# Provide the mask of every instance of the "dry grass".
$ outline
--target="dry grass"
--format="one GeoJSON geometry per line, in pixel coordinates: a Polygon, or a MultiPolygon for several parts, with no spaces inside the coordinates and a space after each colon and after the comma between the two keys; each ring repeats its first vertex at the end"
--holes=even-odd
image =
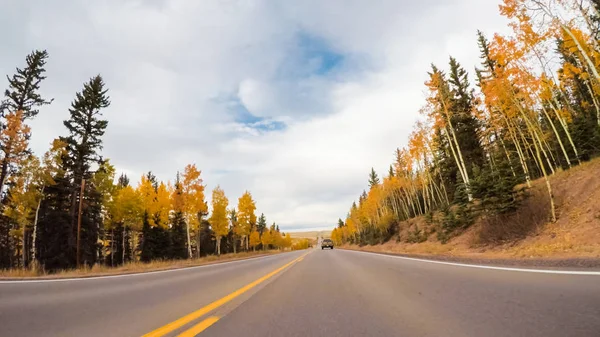
{"type": "Polygon", "coordinates": [[[48,273],[41,271],[36,271],[28,269],[22,269],[0,270],[0,279],[11,279],[20,278],[25,279],[29,278],[44,279],[66,278],[87,277],[138,273],[182,268],[212,264],[228,261],[239,260],[266,255],[271,255],[283,252],[276,250],[268,251],[243,252],[235,254],[225,254],[220,256],[212,255],[198,259],[184,260],[158,260],[147,263],[137,262],[131,262],[121,266],[113,267],[102,265],[96,265],[91,268],[84,268],[68,270],[63,270],[52,273],[48,273]]]}

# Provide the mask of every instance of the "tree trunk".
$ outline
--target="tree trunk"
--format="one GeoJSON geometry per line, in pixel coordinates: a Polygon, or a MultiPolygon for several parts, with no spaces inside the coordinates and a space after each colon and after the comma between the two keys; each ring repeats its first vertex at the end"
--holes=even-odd
{"type": "Polygon", "coordinates": [[[41,191],[42,196],[38,202],[36,209],[33,226],[32,245],[32,264],[31,266],[32,270],[36,271],[38,267],[38,262],[36,246],[37,234],[37,225],[39,217],[39,212],[41,205],[41,203],[43,199],[44,187],[43,187],[41,191]]]}
{"type": "Polygon", "coordinates": [[[8,161],[10,157],[10,154],[11,148],[9,147],[3,151],[4,153],[4,157],[2,161],[1,169],[0,174],[0,193],[2,193],[6,178],[7,178],[8,174],[8,161]]]}
{"type": "Polygon", "coordinates": [[[455,143],[457,147],[456,151],[454,148],[453,141],[450,136],[450,132],[448,132],[448,128],[444,127],[444,132],[449,143],[450,148],[458,168],[464,184],[466,188],[468,196],[468,200],[472,202],[472,195],[470,191],[470,183],[468,175],[466,171],[466,167],[464,166],[464,162],[462,158],[462,155],[451,124],[449,121],[450,127],[451,132],[452,130],[452,135],[454,139],[454,143],[455,143]]]}
{"type": "Polygon", "coordinates": [[[201,230],[201,226],[200,224],[196,235],[196,257],[199,258],[200,258],[200,248],[201,230]]]}
{"type": "Polygon", "coordinates": [[[25,225],[23,228],[23,235],[22,242],[23,240],[22,255],[22,265],[23,269],[25,269],[27,265],[27,250],[28,252],[27,245],[27,230],[25,225]]]}
{"type": "Polygon", "coordinates": [[[232,235],[233,247],[233,251],[235,255],[237,252],[237,247],[235,234],[232,235]]]}
{"type": "MultiPolygon", "coordinates": [[[[544,177],[546,185],[549,195],[551,207],[551,210],[552,222],[556,222],[556,215],[554,199],[552,187],[547,174],[544,166],[543,163],[540,163],[541,169],[544,175],[544,177]]],[[[534,144],[538,161],[542,161],[539,148],[537,144],[534,139],[534,144]]]]}
{"type": "MultiPolygon", "coordinates": [[[[578,151],[573,141],[566,122],[564,120],[559,114],[558,111],[558,105],[555,105],[551,103],[552,108],[555,113],[557,118],[563,129],[569,141],[572,148],[577,159],[579,164],[581,164],[581,162],[578,151]]],[[[554,99],[556,104],[558,104],[558,102],[555,97],[554,99]]]]}
{"type": "MultiPolygon", "coordinates": [[[[560,147],[562,151],[569,168],[571,168],[572,167],[570,159],[560,136],[554,123],[550,117],[546,109],[542,103],[542,110],[548,121],[556,137],[560,147]]],[[[557,113],[557,116],[560,120],[560,117],[557,113]]],[[[568,136],[568,131],[567,134],[568,136]]]]}
{"type": "Polygon", "coordinates": [[[114,228],[112,228],[111,231],[111,267],[114,267],[114,263],[115,247],[114,232],[114,228]]]}
{"type": "Polygon", "coordinates": [[[589,93],[590,91],[590,95],[596,111],[597,123],[600,128],[600,104],[597,99],[595,94],[594,94],[593,90],[590,86],[589,82],[586,81],[586,85],[588,88],[589,93]]]}
{"type": "Polygon", "coordinates": [[[575,44],[576,44],[577,48],[583,57],[587,64],[589,69],[593,74],[596,80],[596,81],[600,82],[600,75],[595,67],[594,63],[592,61],[583,48],[580,43],[576,38],[575,36],[567,26],[561,23],[560,24],[561,28],[569,35],[575,44]]]}
{"type": "Polygon", "coordinates": [[[122,238],[122,263],[124,266],[125,262],[125,243],[126,229],[125,225],[123,225],[122,238]]]}
{"type": "Polygon", "coordinates": [[[190,230],[189,221],[186,221],[187,242],[188,254],[188,258],[191,259],[192,257],[191,239],[190,234],[190,230]]]}
{"type": "Polygon", "coordinates": [[[221,254],[221,236],[217,236],[216,238],[217,250],[217,255],[220,256],[221,254]]]}

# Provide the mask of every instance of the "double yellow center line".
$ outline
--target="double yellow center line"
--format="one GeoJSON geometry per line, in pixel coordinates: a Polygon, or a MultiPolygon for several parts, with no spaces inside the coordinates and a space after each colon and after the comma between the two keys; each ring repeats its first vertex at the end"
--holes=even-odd
{"type": "MultiPolygon", "coordinates": [[[[209,304],[202,308],[172,322],[146,334],[142,337],[161,337],[196,320],[201,317],[231,301],[241,295],[282,271],[293,264],[302,260],[309,252],[308,252],[288,263],[235,291],[209,304]]],[[[185,337],[194,336],[216,322],[220,318],[216,317],[210,317],[179,335],[185,337]]]]}

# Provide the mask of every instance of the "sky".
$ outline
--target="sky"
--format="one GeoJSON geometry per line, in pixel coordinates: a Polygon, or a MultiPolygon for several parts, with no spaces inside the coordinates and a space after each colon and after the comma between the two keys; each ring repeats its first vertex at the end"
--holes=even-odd
{"type": "MultiPolygon", "coordinates": [[[[173,180],[177,172],[193,162],[202,170],[208,200],[213,187],[221,185],[233,206],[246,189],[251,192],[257,204],[257,210],[285,231],[313,230],[333,227],[366,187],[371,166],[381,175],[386,174],[396,148],[404,146],[425,100],[424,85],[431,62],[446,69],[450,54],[470,71],[479,64],[476,31],[481,30],[488,36],[507,32],[506,21],[498,14],[498,0],[327,0],[278,1],[272,0],[110,0],[94,1],[72,0],[0,0],[0,75],[11,75],[16,67],[23,67],[25,55],[34,49],[46,49],[50,56],[41,92],[47,98],[54,98],[52,105],[43,107],[32,124],[31,148],[40,155],[47,150],[52,139],[67,133],[61,121],[68,119],[68,107],[84,82],[101,73],[108,88],[112,104],[102,112],[109,123],[104,139],[103,156],[136,183],[144,172],[151,170],[161,180],[173,180]]],[[[2,76],[0,90],[8,84],[2,76]]]]}

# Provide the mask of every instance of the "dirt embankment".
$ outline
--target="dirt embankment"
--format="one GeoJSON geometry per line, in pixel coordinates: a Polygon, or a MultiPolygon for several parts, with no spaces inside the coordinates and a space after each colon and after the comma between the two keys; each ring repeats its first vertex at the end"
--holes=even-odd
{"type": "Polygon", "coordinates": [[[567,171],[559,172],[550,179],[555,197],[558,220],[554,223],[549,222],[549,199],[544,180],[533,181],[533,186],[528,192],[529,196],[513,215],[501,218],[480,218],[468,229],[449,240],[446,244],[442,244],[435,233],[435,224],[422,217],[409,220],[400,224],[400,233],[385,244],[361,247],[348,245],[347,248],[388,253],[428,256],[483,259],[528,259],[532,260],[581,258],[596,259],[600,258],[600,159],[596,159],[567,171]],[[424,243],[407,243],[406,239],[419,228],[424,243]]]}

